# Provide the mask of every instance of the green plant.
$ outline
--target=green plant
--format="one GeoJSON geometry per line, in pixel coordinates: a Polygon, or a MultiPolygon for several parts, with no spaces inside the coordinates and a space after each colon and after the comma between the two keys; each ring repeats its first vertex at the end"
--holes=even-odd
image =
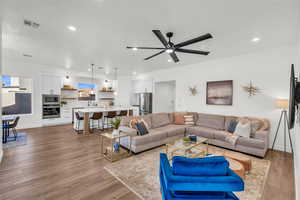
{"type": "Polygon", "coordinates": [[[121,117],[116,117],[115,120],[114,119],[111,123],[111,125],[114,129],[118,129],[120,125],[121,121],[121,117]]]}
{"type": "Polygon", "coordinates": [[[191,141],[189,137],[184,137],[181,139],[185,142],[187,142],[191,141]]]}

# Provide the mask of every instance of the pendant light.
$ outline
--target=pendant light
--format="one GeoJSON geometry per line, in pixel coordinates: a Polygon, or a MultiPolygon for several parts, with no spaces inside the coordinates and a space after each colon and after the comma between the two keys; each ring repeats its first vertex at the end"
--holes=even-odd
{"type": "Polygon", "coordinates": [[[114,95],[117,96],[117,91],[118,77],[118,68],[114,68],[114,95]]]}
{"type": "MultiPolygon", "coordinates": [[[[94,87],[95,86],[94,79],[94,64],[91,64],[91,76],[92,74],[91,79],[91,83],[94,87]]],[[[96,88],[91,88],[90,95],[94,95],[95,93],[94,89],[96,88]]]]}

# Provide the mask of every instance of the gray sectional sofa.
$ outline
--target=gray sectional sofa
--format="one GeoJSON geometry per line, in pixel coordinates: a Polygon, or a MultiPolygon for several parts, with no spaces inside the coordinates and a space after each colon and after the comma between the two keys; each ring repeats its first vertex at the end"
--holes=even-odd
{"type": "MultiPolygon", "coordinates": [[[[255,121],[255,123],[259,125],[258,129],[252,132],[251,133],[251,138],[239,137],[234,145],[226,141],[226,137],[228,134],[226,131],[231,120],[236,119],[238,120],[238,117],[231,116],[215,115],[199,113],[187,113],[185,114],[193,115],[195,120],[195,125],[178,125],[174,124],[174,113],[159,113],[136,117],[135,116],[123,117],[119,129],[121,132],[125,132],[131,134],[136,134],[136,130],[131,128],[130,127],[130,120],[137,118],[143,118],[148,126],[149,134],[141,136],[136,135],[131,138],[132,142],[131,149],[133,152],[138,153],[164,144],[187,135],[195,135],[207,138],[209,139],[209,143],[218,146],[250,154],[257,156],[264,157],[268,149],[269,141],[269,133],[270,127],[268,119],[256,118],[247,118],[251,121],[255,121]]],[[[129,137],[121,139],[121,145],[128,148],[129,146],[129,137]]]]}

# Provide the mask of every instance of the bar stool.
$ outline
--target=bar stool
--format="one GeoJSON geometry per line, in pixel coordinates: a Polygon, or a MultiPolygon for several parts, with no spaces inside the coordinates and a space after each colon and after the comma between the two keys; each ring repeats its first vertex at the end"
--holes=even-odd
{"type": "Polygon", "coordinates": [[[100,120],[102,119],[103,115],[103,113],[101,112],[95,112],[90,119],[91,123],[89,124],[92,124],[92,131],[94,128],[94,123],[92,122],[97,121],[98,121],[98,126],[97,128],[101,130],[104,130],[103,122],[102,120],[101,126],[102,124],[102,128],[100,128],[100,120]]]}
{"type": "Polygon", "coordinates": [[[128,114],[128,110],[121,110],[119,114],[116,116],[121,117],[129,115],[128,114]]]}
{"type": "Polygon", "coordinates": [[[105,116],[106,122],[106,128],[112,128],[111,124],[109,124],[109,118],[111,122],[117,115],[117,112],[115,111],[109,111],[107,114],[107,116],[105,116]]]}
{"type": "Polygon", "coordinates": [[[80,127],[80,121],[83,121],[84,119],[84,117],[79,115],[79,114],[77,111],[75,114],[76,120],[76,124],[77,128],[76,132],[79,133],[80,133],[80,129],[79,131],[80,127]]]}

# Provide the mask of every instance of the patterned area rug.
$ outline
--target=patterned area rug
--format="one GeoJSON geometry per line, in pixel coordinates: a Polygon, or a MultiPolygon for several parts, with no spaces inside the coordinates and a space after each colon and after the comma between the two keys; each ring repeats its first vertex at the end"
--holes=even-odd
{"type": "MultiPolygon", "coordinates": [[[[164,146],[156,149],[142,153],[106,166],[105,169],[125,185],[132,191],[142,199],[147,200],[160,200],[161,198],[159,180],[158,176],[159,168],[159,153],[164,151],[164,146]]],[[[246,175],[245,182],[245,192],[237,192],[236,195],[242,200],[261,200],[263,194],[264,186],[266,181],[270,166],[270,161],[249,156],[252,161],[252,168],[251,172],[246,175]]],[[[213,146],[209,146],[209,153],[223,153],[230,150],[226,150],[213,146]]]]}

